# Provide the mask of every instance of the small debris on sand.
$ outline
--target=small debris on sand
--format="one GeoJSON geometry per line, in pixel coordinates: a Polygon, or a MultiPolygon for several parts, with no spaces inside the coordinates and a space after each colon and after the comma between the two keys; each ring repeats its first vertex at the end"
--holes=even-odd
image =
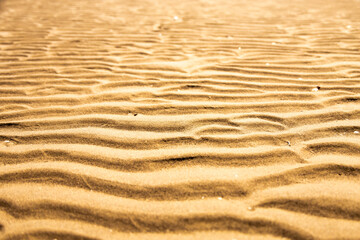
{"type": "Polygon", "coordinates": [[[254,207],[250,206],[246,209],[249,211],[254,211],[256,209],[254,207]]]}
{"type": "Polygon", "coordinates": [[[320,86],[318,86],[314,88],[311,90],[314,92],[316,92],[320,90],[320,86]]]}

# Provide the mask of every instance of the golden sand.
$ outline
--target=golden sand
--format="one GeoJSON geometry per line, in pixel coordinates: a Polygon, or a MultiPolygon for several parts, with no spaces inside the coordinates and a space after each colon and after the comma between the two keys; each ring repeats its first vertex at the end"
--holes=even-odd
{"type": "Polygon", "coordinates": [[[98,0],[0,0],[0,239],[7,239],[230,239],[360,239],[360,2],[356,0],[295,0],[241,1],[219,0],[98,0]]]}

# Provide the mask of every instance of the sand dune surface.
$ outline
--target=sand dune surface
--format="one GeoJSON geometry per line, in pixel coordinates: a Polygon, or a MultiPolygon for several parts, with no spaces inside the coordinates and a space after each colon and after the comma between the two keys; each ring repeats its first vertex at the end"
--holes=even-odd
{"type": "Polygon", "coordinates": [[[7,239],[238,239],[360,239],[360,0],[309,0],[303,1],[267,0],[263,1],[191,0],[104,0],[100,1],[0,0],[0,239],[7,239]]]}

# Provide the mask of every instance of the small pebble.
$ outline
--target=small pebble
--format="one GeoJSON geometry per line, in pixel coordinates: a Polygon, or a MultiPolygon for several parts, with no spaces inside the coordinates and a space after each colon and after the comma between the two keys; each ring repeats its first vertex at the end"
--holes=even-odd
{"type": "Polygon", "coordinates": [[[266,62],[266,66],[269,66],[271,64],[267,63],[266,62]]]}
{"type": "Polygon", "coordinates": [[[222,197],[218,197],[218,200],[222,200],[222,197]]]}
{"type": "Polygon", "coordinates": [[[247,208],[249,211],[254,211],[256,209],[254,207],[250,206],[247,208]]]}
{"type": "Polygon", "coordinates": [[[179,18],[178,16],[174,16],[173,18],[175,22],[176,21],[180,19],[179,18]]]}
{"type": "Polygon", "coordinates": [[[315,92],[320,90],[320,86],[318,86],[314,88],[311,90],[315,92]]]}
{"type": "Polygon", "coordinates": [[[354,131],[354,134],[359,134],[359,131],[354,131]]]}
{"type": "Polygon", "coordinates": [[[276,42],[272,42],[272,45],[276,45],[277,43],[276,42]]]}
{"type": "Polygon", "coordinates": [[[15,143],[9,140],[4,140],[4,145],[7,147],[14,145],[15,143]]]}
{"type": "Polygon", "coordinates": [[[137,116],[139,114],[135,113],[134,116],[137,116]]]}
{"type": "Polygon", "coordinates": [[[238,178],[238,174],[233,175],[236,177],[234,178],[238,178]]]}
{"type": "Polygon", "coordinates": [[[204,196],[202,196],[201,199],[204,199],[204,196]]]}
{"type": "Polygon", "coordinates": [[[347,28],[350,29],[353,27],[351,25],[347,25],[347,28]]]}
{"type": "Polygon", "coordinates": [[[298,80],[302,80],[301,76],[300,78],[299,76],[298,80]]]}
{"type": "Polygon", "coordinates": [[[288,146],[292,146],[291,145],[290,141],[287,141],[288,146]]]}

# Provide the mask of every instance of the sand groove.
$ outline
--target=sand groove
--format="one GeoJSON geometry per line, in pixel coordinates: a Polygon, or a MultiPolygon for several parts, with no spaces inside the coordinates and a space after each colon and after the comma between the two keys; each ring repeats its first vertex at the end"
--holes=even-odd
{"type": "Polygon", "coordinates": [[[0,239],[320,239],[358,239],[360,234],[360,71],[360,44],[359,0],[270,1],[180,0],[169,1],[119,0],[88,1],[0,0],[0,239]]]}

